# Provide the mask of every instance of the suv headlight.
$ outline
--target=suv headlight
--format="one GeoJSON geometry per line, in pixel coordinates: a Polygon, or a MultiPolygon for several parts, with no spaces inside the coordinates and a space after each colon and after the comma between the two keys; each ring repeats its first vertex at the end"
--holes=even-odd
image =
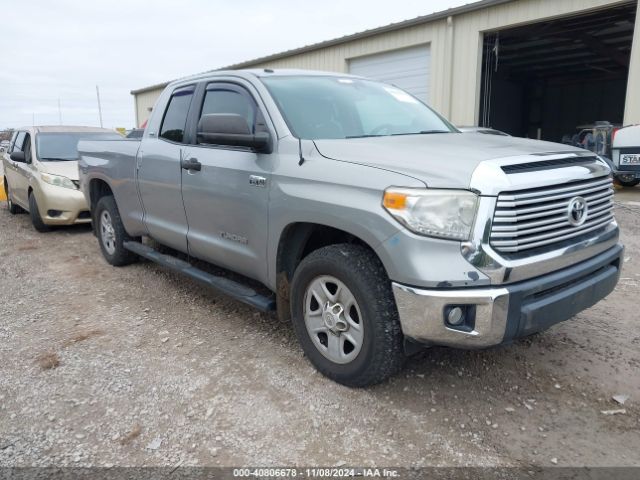
{"type": "Polygon", "coordinates": [[[469,238],[476,214],[478,199],[477,195],[469,191],[459,190],[415,189],[405,188],[389,188],[384,192],[383,206],[393,217],[413,232],[421,235],[465,241],[469,238]]]}
{"type": "Polygon", "coordinates": [[[56,186],[77,190],[76,186],[71,179],[63,176],[54,175],[45,173],[41,173],[41,179],[46,183],[56,186]]]}

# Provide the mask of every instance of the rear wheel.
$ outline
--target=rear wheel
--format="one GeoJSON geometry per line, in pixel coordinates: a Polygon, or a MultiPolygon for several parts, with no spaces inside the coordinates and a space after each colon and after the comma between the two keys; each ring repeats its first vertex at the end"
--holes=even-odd
{"type": "Polygon", "coordinates": [[[20,213],[22,210],[19,206],[13,203],[11,196],[11,194],[7,180],[6,181],[6,177],[4,180],[4,187],[7,199],[7,206],[9,213],[14,215],[20,213]]]}
{"type": "Polygon", "coordinates": [[[139,239],[129,236],[125,230],[113,196],[103,196],[98,202],[96,206],[95,216],[97,236],[103,255],[109,264],[116,266],[124,266],[135,262],[139,258],[134,253],[124,248],[123,244],[127,241],[139,241],[139,239]]]}
{"type": "Polygon", "coordinates": [[[42,219],[40,215],[34,193],[32,191],[29,195],[29,211],[32,223],[36,231],[43,233],[50,231],[50,227],[45,224],[42,219]]]}
{"type": "Polygon", "coordinates": [[[340,244],[322,248],[313,252],[303,259],[294,275],[291,292],[293,325],[303,350],[313,365],[326,376],[342,384],[353,387],[364,387],[381,382],[399,371],[404,363],[403,337],[389,279],[381,263],[374,253],[365,247],[349,244],[340,244]]]}

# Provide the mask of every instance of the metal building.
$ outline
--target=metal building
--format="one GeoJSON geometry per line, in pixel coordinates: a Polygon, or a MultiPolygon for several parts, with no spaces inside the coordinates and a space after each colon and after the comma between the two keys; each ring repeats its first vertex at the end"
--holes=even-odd
{"type": "MultiPolygon", "coordinates": [[[[620,124],[640,123],[640,33],[634,27],[640,9],[637,0],[483,0],[471,4],[226,67],[231,69],[250,68],[298,68],[352,73],[387,81],[407,90],[422,99],[458,125],[478,125],[491,126],[516,135],[557,141],[580,125],[602,120],[620,124]]],[[[134,91],[137,124],[145,122],[155,101],[168,82],[134,91]]]]}

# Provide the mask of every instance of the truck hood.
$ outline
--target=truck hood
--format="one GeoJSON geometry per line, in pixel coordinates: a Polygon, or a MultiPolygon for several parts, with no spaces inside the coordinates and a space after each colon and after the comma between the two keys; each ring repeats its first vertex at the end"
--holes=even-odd
{"type": "Polygon", "coordinates": [[[71,161],[43,161],[39,162],[39,172],[48,173],[54,175],[58,175],[66,177],[72,180],[79,180],[78,161],[69,160],[71,161]]]}
{"type": "Polygon", "coordinates": [[[429,187],[444,188],[468,188],[475,168],[483,161],[501,158],[532,155],[531,161],[544,160],[544,154],[558,154],[584,151],[571,146],[549,142],[504,136],[470,133],[410,135],[328,140],[315,140],[316,147],[321,155],[330,159],[355,163],[388,170],[410,176],[425,182],[429,187]]]}

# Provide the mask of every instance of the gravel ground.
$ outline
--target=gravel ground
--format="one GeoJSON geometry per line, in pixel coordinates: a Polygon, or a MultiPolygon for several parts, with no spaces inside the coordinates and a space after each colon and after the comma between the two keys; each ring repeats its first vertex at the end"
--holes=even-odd
{"type": "Polygon", "coordinates": [[[301,353],[290,326],[145,261],[122,269],[107,265],[89,228],[67,228],[40,235],[32,229],[27,215],[11,216],[0,201],[0,317],[0,466],[31,466],[304,465],[451,466],[640,465],[640,338],[636,300],[640,272],[640,187],[617,196],[616,214],[623,229],[627,260],[619,286],[606,300],[573,319],[536,336],[499,348],[470,352],[435,347],[411,359],[403,373],[382,385],[363,390],[346,389],[317,374],[301,353]],[[623,406],[612,400],[614,395],[629,395],[623,406]],[[602,411],[624,409],[624,413],[605,415],[602,411]]]}

